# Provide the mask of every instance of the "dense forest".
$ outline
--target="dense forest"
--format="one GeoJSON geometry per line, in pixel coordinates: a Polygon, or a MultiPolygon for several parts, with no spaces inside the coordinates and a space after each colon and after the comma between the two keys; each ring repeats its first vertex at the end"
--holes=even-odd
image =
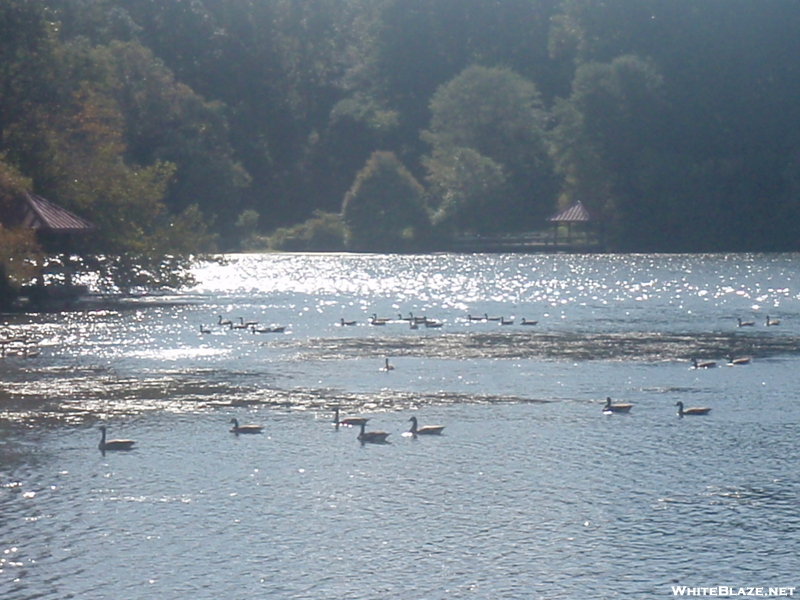
{"type": "MultiPolygon", "coordinates": [[[[488,235],[541,229],[551,213],[580,199],[602,226],[608,251],[763,251],[800,249],[800,3],[792,0],[3,0],[0,4],[0,202],[30,190],[96,223],[98,232],[79,243],[96,256],[161,257],[203,251],[258,247],[269,233],[275,248],[385,251],[443,249],[455,234],[488,235]]],[[[6,270],[37,242],[6,230],[0,248],[6,270]]],[[[119,260],[104,271],[113,281],[131,277],[119,260]]]]}

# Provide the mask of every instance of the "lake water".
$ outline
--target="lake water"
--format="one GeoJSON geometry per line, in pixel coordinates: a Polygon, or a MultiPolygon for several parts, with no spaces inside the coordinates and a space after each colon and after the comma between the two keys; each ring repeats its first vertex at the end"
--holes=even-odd
{"type": "Polygon", "coordinates": [[[4,316],[3,339],[27,334],[40,351],[38,357],[6,356],[0,364],[0,599],[124,598],[134,599],[277,598],[549,599],[674,597],[672,586],[795,587],[800,595],[800,256],[796,255],[447,255],[411,256],[335,255],[238,255],[197,268],[198,286],[178,296],[140,301],[125,307],[50,315],[4,316]],[[389,444],[359,444],[356,430],[331,425],[336,404],[345,415],[371,416],[370,428],[390,431],[389,444]],[[98,452],[99,426],[105,424],[111,436],[138,440],[131,453],[98,452]],[[442,436],[403,437],[411,416],[446,427],[442,436]],[[217,325],[219,320],[258,321],[257,329],[285,327],[281,333],[258,333],[217,325]],[[230,419],[264,425],[263,435],[232,435],[230,419]],[[713,408],[706,417],[677,417],[675,402],[713,408]],[[634,404],[630,414],[603,415],[605,397],[634,404]],[[436,320],[442,327],[409,326],[410,314],[436,320]],[[690,369],[692,358],[717,361],[715,369],[690,369]],[[746,366],[726,367],[729,355],[752,358],[746,366]],[[510,325],[469,319],[486,315],[515,321],[510,325]],[[391,321],[371,326],[372,314],[391,321]],[[738,328],[737,317],[755,325],[738,328]],[[394,369],[381,371],[387,357],[394,369]]]}

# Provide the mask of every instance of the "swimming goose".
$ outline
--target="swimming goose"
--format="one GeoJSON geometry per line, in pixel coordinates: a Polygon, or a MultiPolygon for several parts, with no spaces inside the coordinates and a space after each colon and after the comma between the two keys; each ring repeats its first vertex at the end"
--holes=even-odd
{"type": "Polygon", "coordinates": [[[370,320],[370,324],[373,325],[380,326],[385,325],[388,323],[389,319],[383,318],[378,318],[376,314],[373,314],[370,320]]]}
{"type": "Polygon", "coordinates": [[[200,325],[200,334],[208,334],[212,333],[211,330],[210,330],[206,328],[201,324],[200,325]]]}
{"type": "Polygon", "coordinates": [[[438,321],[432,320],[426,318],[424,321],[424,324],[426,328],[441,328],[443,325],[443,323],[438,321]]]}
{"type": "Polygon", "coordinates": [[[505,319],[505,317],[501,316],[500,320],[500,324],[503,325],[513,325],[514,323],[514,319],[508,320],[505,319]]]}
{"type": "Polygon", "coordinates": [[[768,314],[766,317],[766,326],[776,326],[780,324],[780,320],[771,320],[768,314]]]}
{"type": "Polygon", "coordinates": [[[754,326],[756,324],[752,321],[743,322],[741,318],[737,318],[738,322],[738,327],[754,326]]]}
{"type": "Polygon", "coordinates": [[[106,440],[106,426],[101,426],[100,428],[102,435],[98,448],[103,452],[108,451],[124,451],[131,450],[136,441],[125,439],[118,439],[106,440]]]}
{"type": "Polygon", "coordinates": [[[341,318],[340,321],[340,326],[352,326],[356,325],[356,321],[354,320],[347,321],[343,318],[341,318]]]}
{"type": "Polygon", "coordinates": [[[538,321],[531,321],[525,320],[527,319],[523,317],[521,321],[521,325],[533,326],[537,325],[538,321]]]}
{"type": "Polygon", "coordinates": [[[418,422],[417,417],[413,416],[408,420],[413,423],[409,432],[414,436],[421,435],[437,435],[441,434],[445,426],[431,425],[426,425],[418,428],[418,422]]]}
{"type": "Polygon", "coordinates": [[[691,368],[698,369],[705,369],[712,368],[716,367],[716,362],[712,361],[698,362],[696,358],[692,358],[693,367],[691,368]]]}
{"type": "Polygon", "coordinates": [[[485,313],[484,316],[484,320],[487,321],[500,321],[501,317],[489,317],[487,313],[485,313]]]}
{"type": "Polygon", "coordinates": [[[606,403],[603,408],[603,412],[608,414],[615,413],[628,413],[631,409],[633,405],[624,403],[612,404],[612,400],[611,397],[607,397],[606,403]]]}
{"type": "Polygon", "coordinates": [[[218,325],[223,326],[230,326],[232,325],[232,321],[228,320],[223,320],[223,319],[222,315],[218,315],[218,325]]]}
{"type": "Polygon", "coordinates": [[[242,425],[240,426],[237,419],[233,418],[230,422],[233,426],[230,430],[231,433],[240,434],[258,434],[262,433],[263,427],[258,425],[242,425]]]}
{"type": "Polygon", "coordinates": [[[679,408],[678,414],[681,418],[685,415],[693,416],[698,415],[707,415],[711,410],[711,408],[701,407],[695,407],[684,409],[684,405],[682,401],[678,401],[676,404],[679,408]]]}
{"type": "Polygon", "coordinates": [[[388,432],[380,431],[371,431],[367,432],[365,431],[366,423],[360,424],[361,430],[357,438],[362,444],[367,443],[374,443],[379,444],[386,443],[386,438],[390,435],[388,432]]]}
{"type": "Polygon", "coordinates": [[[384,371],[389,371],[394,370],[394,366],[390,364],[388,357],[386,358],[385,359],[385,365],[379,370],[384,371]]]}
{"type": "Polygon", "coordinates": [[[486,320],[485,317],[479,316],[473,316],[470,314],[468,314],[468,320],[474,322],[481,322],[486,320]]]}
{"type": "Polygon", "coordinates": [[[334,424],[338,430],[339,425],[348,426],[359,426],[366,425],[370,418],[365,417],[349,417],[340,420],[340,409],[337,405],[334,410],[335,410],[335,415],[334,424]]]}
{"type": "Polygon", "coordinates": [[[733,356],[728,356],[728,366],[732,366],[749,364],[752,359],[749,357],[745,357],[733,358],[733,356]]]}

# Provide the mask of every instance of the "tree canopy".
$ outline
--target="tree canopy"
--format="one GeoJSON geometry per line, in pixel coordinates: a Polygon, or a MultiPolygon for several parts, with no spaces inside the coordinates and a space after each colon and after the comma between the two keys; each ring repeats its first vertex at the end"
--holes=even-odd
{"type": "MultiPolygon", "coordinates": [[[[397,175],[395,194],[367,196],[400,221],[366,246],[391,250],[446,248],[448,237],[462,233],[502,233],[543,227],[546,216],[579,199],[606,223],[607,249],[633,251],[796,250],[800,244],[800,121],[799,10],[787,0],[352,0],[202,0],[159,2],[132,0],[6,0],[0,4],[0,162],[31,190],[98,224],[97,232],[81,241],[85,255],[138,257],[152,266],[144,271],[170,281],[161,259],[210,249],[237,250],[279,227],[284,235],[308,219],[300,238],[331,239],[343,231],[353,249],[370,236],[351,219],[335,219],[354,192],[366,190],[373,171],[397,175]],[[382,204],[392,198],[404,206],[413,195],[413,217],[382,204]]],[[[120,262],[103,266],[110,282],[143,281],[120,262]]]]}

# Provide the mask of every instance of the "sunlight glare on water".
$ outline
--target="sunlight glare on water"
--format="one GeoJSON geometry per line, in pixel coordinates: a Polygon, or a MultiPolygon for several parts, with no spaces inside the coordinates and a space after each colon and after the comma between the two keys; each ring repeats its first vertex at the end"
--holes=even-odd
{"type": "Polygon", "coordinates": [[[197,286],[178,295],[77,312],[6,317],[4,337],[28,336],[42,352],[35,358],[9,354],[0,363],[0,599],[103,597],[156,598],[393,598],[546,599],[671,597],[671,585],[797,586],[800,571],[798,445],[800,369],[800,268],[796,255],[410,255],[234,255],[196,268],[197,286]],[[357,429],[332,425],[336,405],[344,416],[368,416],[369,428],[389,431],[388,444],[359,444],[357,429]],[[100,424],[114,437],[137,440],[132,452],[98,452],[100,424]],[[441,436],[406,436],[410,417],[446,427],[441,436]],[[713,408],[708,416],[677,418],[675,402],[713,408]],[[262,435],[231,434],[231,418],[265,427],[262,435]],[[607,397],[634,404],[630,414],[602,414],[607,397]],[[690,358],[716,361],[718,369],[691,369],[690,358]],[[746,366],[725,366],[732,355],[752,358],[746,366]],[[781,325],[766,327],[767,314],[781,325]],[[737,317],[755,324],[738,328],[737,317]]]}

